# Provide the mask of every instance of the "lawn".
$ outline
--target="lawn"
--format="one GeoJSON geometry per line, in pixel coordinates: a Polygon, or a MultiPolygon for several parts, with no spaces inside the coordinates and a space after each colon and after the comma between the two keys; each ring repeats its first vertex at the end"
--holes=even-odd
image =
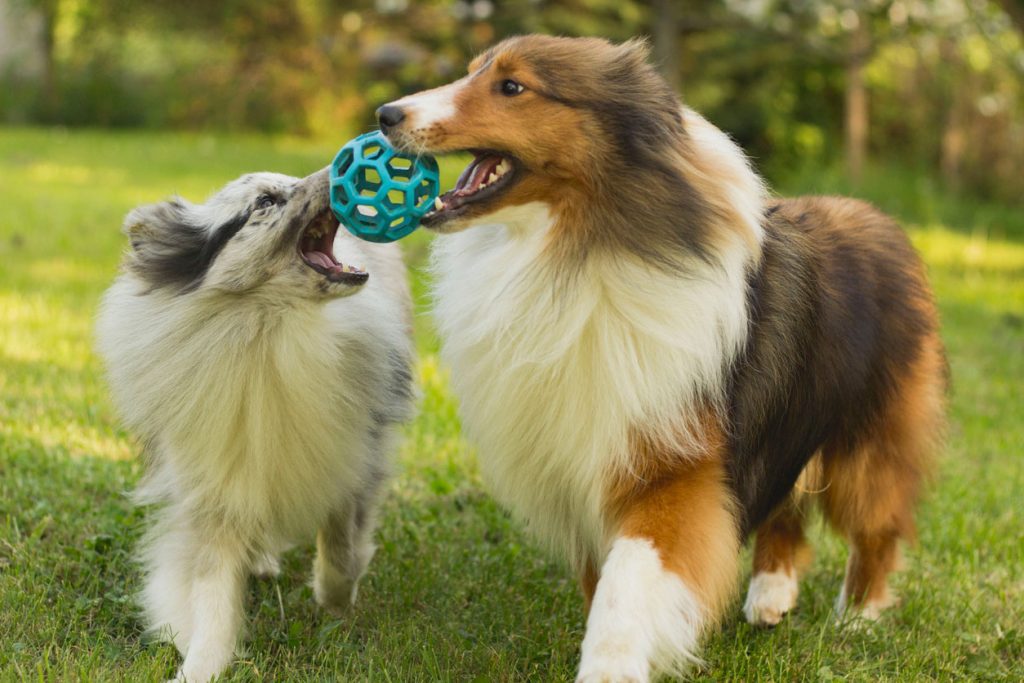
{"type": "MultiPolygon", "coordinates": [[[[144,642],[132,598],[140,579],[130,557],[144,520],[125,495],[139,476],[138,444],[120,427],[105,388],[91,333],[97,300],[114,276],[123,242],[118,226],[129,207],[177,192],[196,201],[244,171],[274,170],[303,176],[328,162],[334,145],[284,139],[143,133],[72,132],[0,127],[0,680],[158,680],[173,675],[178,657],[171,646],[144,642]]],[[[830,616],[845,560],[845,548],[817,524],[812,533],[818,557],[803,585],[798,610],[775,630],[754,630],[742,620],[738,602],[706,647],[704,673],[715,680],[1024,680],[1024,224],[1020,210],[958,200],[907,172],[875,169],[860,190],[903,218],[929,266],[942,311],[953,377],[950,439],[935,486],[920,510],[920,542],[907,553],[906,571],[894,581],[903,602],[872,629],[843,629],[830,616]]],[[[418,419],[406,428],[379,535],[380,547],[353,613],[341,621],[317,610],[307,584],[312,548],[300,547],[286,556],[281,578],[251,584],[249,654],[231,670],[228,680],[529,681],[572,680],[583,630],[582,604],[571,572],[547,559],[491,500],[481,484],[472,447],[464,441],[428,317],[423,269],[428,237],[417,233],[404,243],[417,298],[418,377],[424,394],[418,419]]],[[[836,174],[818,172],[795,176],[780,185],[788,193],[844,189],[836,174]]]]}

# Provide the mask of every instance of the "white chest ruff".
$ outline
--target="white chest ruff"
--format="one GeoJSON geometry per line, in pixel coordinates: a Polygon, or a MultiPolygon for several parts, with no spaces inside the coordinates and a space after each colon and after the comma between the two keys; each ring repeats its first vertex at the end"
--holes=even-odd
{"type": "Polygon", "coordinates": [[[152,446],[153,458],[138,496],[145,501],[184,500],[190,509],[210,511],[269,539],[289,540],[308,535],[337,502],[356,489],[367,475],[373,415],[405,410],[405,406],[389,406],[381,387],[389,383],[388,349],[402,352],[404,341],[402,323],[384,309],[375,291],[318,307],[289,302],[285,313],[271,318],[252,313],[259,307],[243,306],[206,315],[190,303],[133,294],[138,284],[123,278],[108,292],[100,318],[99,343],[108,364],[111,387],[126,422],[152,446]]]}
{"type": "MultiPolygon", "coordinates": [[[[545,545],[575,563],[585,555],[600,556],[607,549],[609,530],[605,528],[603,498],[609,475],[628,469],[631,431],[638,429],[685,439],[692,406],[701,401],[722,399],[724,371],[746,339],[745,251],[721,254],[722,268],[694,262],[689,278],[668,274],[635,261],[593,258],[577,274],[564,278],[541,251],[547,222],[545,209],[533,204],[530,231],[502,224],[481,226],[435,240],[433,253],[436,276],[435,312],[467,433],[479,446],[482,470],[498,499],[521,516],[545,545]]],[[[530,212],[520,207],[516,217],[530,212]]]]}

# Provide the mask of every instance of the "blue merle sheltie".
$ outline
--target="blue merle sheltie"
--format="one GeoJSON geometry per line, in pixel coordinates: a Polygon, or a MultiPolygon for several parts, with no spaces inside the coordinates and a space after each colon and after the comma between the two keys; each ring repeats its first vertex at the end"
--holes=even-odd
{"type": "Polygon", "coordinates": [[[97,327],[98,344],[120,414],[144,444],[145,474],[136,497],[153,506],[152,523],[141,557],[146,575],[141,600],[150,631],[173,642],[184,658],[177,679],[202,683],[219,674],[232,660],[242,632],[245,582],[250,574],[277,573],[277,553],[294,543],[317,536],[312,585],[317,602],[331,610],[342,610],[354,600],[358,582],[372,556],[376,513],[397,424],[411,413],[411,302],[397,245],[370,245],[342,232],[329,207],[327,169],[302,179],[263,172],[236,179],[202,205],[176,199],[134,209],[124,222],[129,244],[122,273],[104,297],[97,327]]]}

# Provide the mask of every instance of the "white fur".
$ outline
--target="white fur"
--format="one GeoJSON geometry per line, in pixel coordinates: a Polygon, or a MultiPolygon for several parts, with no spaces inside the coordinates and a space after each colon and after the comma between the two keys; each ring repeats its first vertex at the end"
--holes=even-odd
{"type": "Polygon", "coordinates": [[[691,168],[690,173],[703,171],[704,179],[714,186],[717,193],[704,198],[716,204],[735,220],[760,244],[763,239],[764,229],[762,224],[764,203],[767,190],[761,177],[752,170],[746,156],[733,140],[723,131],[692,109],[682,107],[683,122],[692,143],[699,151],[694,157],[703,165],[702,169],[691,168]]]}
{"type": "Polygon", "coordinates": [[[852,607],[848,605],[848,599],[845,584],[836,600],[835,613],[837,618],[854,628],[858,628],[879,620],[882,616],[884,611],[896,604],[897,600],[887,587],[881,599],[867,601],[859,607],[852,607]]]}
{"type": "MultiPolygon", "coordinates": [[[[435,312],[467,432],[480,446],[482,469],[500,500],[524,517],[543,542],[575,563],[583,556],[604,557],[608,540],[602,497],[608,471],[628,467],[630,427],[643,425],[658,435],[675,435],[683,441],[690,433],[687,408],[703,398],[723,400],[725,371],[746,340],[746,253],[739,244],[721,256],[721,267],[693,259],[687,278],[670,274],[621,255],[614,258],[593,257],[574,277],[561,280],[557,265],[550,262],[543,249],[550,218],[543,204],[507,210],[487,223],[434,241],[435,312]]],[[[679,443],[674,450],[694,452],[691,443],[679,443]]]]}
{"type": "MultiPolygon", "coordinates": [[[[394,384],[394,358],[409,360],[410,350],[403,289],[387,281],[404,277],[395,247],[363,246],[340,230],[335,251],[343,261],[365,263],[371,276],[360,292],[332,300],[310,285],[318,275],[302,264],[293,246],[270,259],[261,240],[273,240],[285,227],[264,224],[223,252],[234,263],[223,273],[242,268],[241,253],[250,253],[250,271],[269,273],[263,282],[242,291],[223,291],[216,261],[200,289],[184,294],[150,287],[129,271],[120,276],[104,297],[97,326],[98,348],[106,363],[112,392],[125,422],[147,443],[147,471],[136,498],[159,506],[142,558],[147,574],[142,600],[150,629],[172,640],[185,657],[178,679],[205,681],[229,664],[241,632],[244,582],[249,573],[275,570],[275,554],[292,542],[308,540],[336,510],[350,508],[356,499],[366,506],[368,523],[351,540],[368,562],[376,493],[395,424],[409,414],[408,400],[384,389],[394,384]]],[[[333,603],[352,595],[323,597],[326,569],[314,576],[318,598],[333,603]]],[[[224,216],[237,213],[239,200],[219,196],[211,205],[236,203],[224,216]]],[[[366,566],[346,568],[358,578],[366,566]]],[[[197,214],[208,215],[221,209],[208,207],[197,214]]]]}
{"type": "Polygon", "coordinates": [[[405,97],[391,104],[403,109],[409,121],[408,125],[412,131],[423,129],[443,123],[455,116],[456,112],[455,98],[464,85],[464,81],[460,80],[450,84],[405,97]]]}
{"type": "Polygon", "coordinates": [[[704,620],[704,612],[695,594],[677,575],[664,568],[657,552],[649,540],[638,538],[617,538],[603,566],[587,622],[586,635],[583,641],[578,683],[646,681],[654,674],[679,674],[697,660],[695,653],[704,620]]]}
{"type": "Polygon", "coordinates": [[[743,609],[748,623],[755,625],[777,625],[784,615],[795,607],[799,589],[795,569],[790,571],[760,572],[752,577],[743,609]]]}

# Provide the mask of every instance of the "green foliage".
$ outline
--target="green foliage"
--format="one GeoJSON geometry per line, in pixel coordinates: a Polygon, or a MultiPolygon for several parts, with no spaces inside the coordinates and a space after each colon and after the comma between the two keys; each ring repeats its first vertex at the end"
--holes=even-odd
{"type": "MultiPolygon", "coordinates": [[[[172,647],[144,642],[132,597],[140,582],[131,558],[145,512],[131,507],[126,494],[139,478],[138,444],[118,425],[91,344],[96,300],[114,276],[124,241],[118,226],[129,207],[177,192],[196,201],[241,173],[263,168],[301,175],[327,164],[335,147],[285,138],[0,129],[0,315],[0,680],[162,680],[173,674],[177,659],[172,647]]],[[[907,170],[881,166],[869,169],[865,183],[870,195],[907,220],[914,241],[924,254],[938,295],[952,370],[951,438],[935,485],[920,513],[920,537],[895,585],[904,602],[870,630],[843,629],[830,618],[846,555],[840,543],[817,525],[812,533],[818,556],[804,583],[798,610],[772,631],[747,627],[736,603],[705,649],[706,675],[720,681],[799,680],[1024,680],[1024,513],[1019,496],[1024,487],[1024,406],[1018,397],[1024,370],[1024,231],[1019,210],[957,199],[907,170]]],[[[427,312],[425,258],[430,236],[420,230],[403,242],[417,302],[418,376],[423,395],[419,417],[407,428],[399,452],[400,466],[385,503],[379,549],[353,614],[338,620],[315,609],[307,583],[312,549],[305,545],[286,555],[281,579],[250,584],[250,652],[233,668],[226,680],[571,681],[584,623],[575,578],[536,549],[517,523],[499,510],[482,488],[472,448],[461,438],[458,417],[427,312]]],[[[843,190],[841,173],[811,168],[780,181],[786,192],[843,190]]],[[[454,181],[461,160],[446,158],[441,166],[445,184],[454,181]]]]}
{"type": "Polygon", "coordinates": [[[869,156],[941,170],[946,185],[988,198],[1020,203],[1019,177],[1024,161],[1024,46],[1015,0],[949,0],[941,3],[910,0],[661,0],[653,4],[636,0],[362,0],[342,3],[318,0],[203,2],[198,0],[139,2],[124,0],[13,0],[17,6],[42,8],[54,35],[50,77],[28,81],[0,72],[0,121],[58,123],[69,125],[247,129],[308,134],[340,140],[373,127],[372,110],[382,102],[459,77],[471,56],[503,37],[524,32],[604,36],[618,41],[636,35],[655,35],[655,58],[668,76],[681,85],[685,100],[730,132],[764,167],[773,170],[840,162],[850,63],[865,63],[869,156]]]}

